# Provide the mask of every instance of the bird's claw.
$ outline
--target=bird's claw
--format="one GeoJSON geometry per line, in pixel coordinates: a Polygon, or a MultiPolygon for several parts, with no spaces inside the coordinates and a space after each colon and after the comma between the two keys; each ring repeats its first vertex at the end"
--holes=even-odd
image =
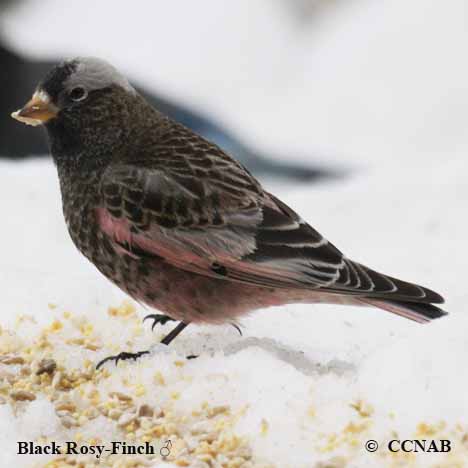
{"type": "Polygon", "coordinates": [[[145,316],[143,320],[143,322],[147,320],[148,319],[152,319],[153,323],[151,329],[153,331],[156,325],[159,323],[164,326],[167,322],[171,321],[175,321],[176,320],[166,315],[160,314],[150,314],[146,316],[145,316]]]}
{"type": "Polygon", "coordinates": [[[244,336],[243,335],[241,328],[235,323],[231,323],[232,326],[239,332],[240,336],[244,336]]]}
{"type": "Polygon", "coordinates": [[[117,355],[113,356],[109,356],[100,361],[96,366],[96,370],[99,370],[106,362],[111,361],[115,361],[115,365],[117,365],[119,361],[124,360],[132,359],[135,360],[144,355],[149,354],[149,351],[141,351],[134,353],[126,352],[122,352],[117,355]]]}

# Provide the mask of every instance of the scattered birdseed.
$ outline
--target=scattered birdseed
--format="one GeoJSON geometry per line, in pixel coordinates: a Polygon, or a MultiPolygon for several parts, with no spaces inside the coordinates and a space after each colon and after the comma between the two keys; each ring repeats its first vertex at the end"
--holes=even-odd
{"type": "Polygon", "coordinates": [[[55,408],[57,412],[58,411],[75,412],[76,410],[76,405],[71,402],[62,402],[57,404],[56,404],[55,408]]]}
{"type": "MultiPolygon", "coordinates": [[[[17,418],[34,399],[45,399],[53,407],[62,427],[62,437],[84,444],[106,444],[101,427],[107,427],[114,440],[138,444],[148,442],[162,448],[167,439],[171,441],[171,449],[164,460],[174,466],[197,468],[275,468],[280,465],[266,464],[257,459],[250,440],[235,433],[236,422],[248,411],[247,404],[236,410],[227,404],[211,405],[208,401],[184,411],[174,409],[177,402],[171,395],[183,398],[184,392],[159,370],[143,385],[132,372],[136,367],[126,364],[117,381],[112,368],[95,371],[93,350],[85,350],[86,339],[82,340],[80,352],[87,353],[82,365],[77,370],[57,363],[65,345],[75,350],[76,329],[88,331],[87,321],[74,316],[72,325],[70,319],[62,326],[50,325],[26,342],[19,340],[13,331],[3,330],[0,336],[0,405],[10,405],[17,418]]],[[[366,402],[361,400],[350,403],[356,414],[333,434],[323,434],[311,449],[324,458],[322,462],[309,465],[315,468],[343,468],[350,466],[367,439],[372,439],[373,408],[366,402]],[[337,451],[346,452],[347,456],[337,456],[337,451]]],[[[35,468],[135,468],[155,465],[162,460],[159,452],[155,455],[103,455],[100,460],[89,456],[67,455],[59,456],[47,462],[39,462],[35,468]]],[[[414,430],[414,437],[436,439],[447,438],[453,440],[453,452],[445,464],[438,464],[439,468],[462,467],[468,453],[468,428],[461,424],[453,430],[442,422],[436,424],[422,421],[414,430]]],[[[410,466],[412,461],[407,454],[398,454],[386,459],[383,452],[374,453],[377,466],[410,466]]],[[[267,442],[276,424],[266,413],[260,421],[260,434],[267,442]]],[[[181,379],[186,378],[183,374],[189,366],[185,365],[177,369],[181,379]]],[[[304,412],[304,418],[310,418],[310,408],[304,412]]],[[[42,438],[35,442],[47,443],[48,439],[42,438]]],[[[100,339],[96,330],[92,339],[100,339]]],[[[313,418],[319,407],[314,405],[313,418]]]]}
{"type": "Polygon", "coordinates": [[[227,413],[230,411],[230,407],[226,405],[222,405],[220,406],[216,406],[211,408],[207,408],[207,410],[206,412],[208,417],[211,418],[223,413],[227,413]]]}
{"type": "Polygon", "coordinates": [[[78,426],[78,424],[76,420],[72,417],[68,415],[62,415],[64,416],[60,417],[60,420],[63,426],[68,429],[78,426]]]}
{"type": "Polygon", "coordinates": [[[126,427],[132,423],[138,418],[137,414],[131,414],[126,413],[128,414],[122,414],[119,418],[117,423],[118,427],[126,427]]]}
{"type": "Polygon", "coordinates": [[[315,466],[314,468],[345,468],[347,465],[347,461],[345,457],[334,457],[330,459],[322,462],[318,462],[315,466]]]}
{"type": "Polygon", "coordinates": [[[6,365],[13,365],[20,364],[24,364],[24,358],[23,358],[20,356],[7,355],[0,358],[0,362],[6,365]]]}
{"type": "Polygon", "coordinates": [[[54,375],[54,376],[51,383],[52,388],[56,389],[59,388],[61,381],[62,377],[62,373],[60,372],[56,372],[54,375]]]}
{"type": "Polygon", "coordinates": [[[144,404],[140,406],[138,410],[138,416],[141,417],[151,417],[154,415],[154,411],[152,407],[151,406],[147,404],[144,404]]]}
{"type": "Polygon", "coordinates": [[[20,401],[32,401],[36,399],[36,396],[32,392],[23,390],[19,390],[17,391],[13,391],[9,394],[13,400],[20,401]]]}
{"type": "Polygon", "coordinates": [[[261,435],[264,436],[268,433],[269,425],[267,421],[263,418],[261,421],[261,435]]]}
{"type": "Polygon", "coordinates": [[[116,391],[112,392],[110,392],[109,395],[111,397],[115,397],[121,401],[125,401],[130,402],[134,399],[132,397],[123,393],[116,391]]]}
{"type": "Polygon", "coordinates": [[[114,409],[116,408],[109,410],[107,414],[107,417],[113,420],[120,420],[118,419],[122,416],[122,412],[118,409],[114,409]]]}
{"type": "Polygon", "coordinates": [[[351,407],[356,410],[361,417],[370,417],[374,412],[374,411],[373,407],[369,404],[361,400],[359,400],[354,403],[349,404],[351,407]]]}
{"type": "Polygon", "coordinates": [[[40,375],[44,373],[53,374],[57,366],[56,362],[52,359],[44,359],[39,362],[38,370],[36,371],[36,375],[40,375]]]}
{"type": "Polygon", "coordinates": [[[137,311],[136,310],[135,306],[129,301],[123,301],[123,303],[118,307],[109,307],[108,310],[108,315],[112,316],[113,317],[125,317],[123,318],[129,317],[135,315],[137,311]]]}

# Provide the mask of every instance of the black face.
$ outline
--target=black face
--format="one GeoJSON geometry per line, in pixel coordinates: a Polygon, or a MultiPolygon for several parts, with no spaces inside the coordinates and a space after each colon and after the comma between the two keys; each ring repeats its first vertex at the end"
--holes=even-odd
{"type": "MultiPolygon", "coordinates": [[[[53,68],[37,88],[44,90],[50,97],[53,103],[61,110],[67,111],[73,108],[81,107],[80,103],[84,103],[89,97],[90,91],[85,84],[76,83],[70,84],[69,79],[77,71],[77,61],[72,61],[60,65],[53,68]]],[[[96,93],[96,90],[90,92],[96,93]]]]}
{"type": "Polygon", "coordinates": [[[71,62],[66,62],[55,67],[51,69],[44,79],[37,88],[45,90],[47,93],[56,104],[59,99],[63,94],[65,83],[70,77],[74,72],[75,74],[77,68],[77,64],[76,60],[71,62]]]}
{"type": "Polygon", "coordinates": [[[54,67],[36,88],[32,97],[23,108],[11,114],[13,118],[23,123],[34,126],[43,125],[47,131],[52,155],[59,169],[70,174],[75,170],[92,171],[104,168],[114,158],[131,152],[134,131],[141,116],[145,113],[151,115],[151,109],[141,98],[125,77],[118,72],[114,67],[101,59],[90,57],[84,57],[65,62],[54,67]]]}
{"type": "MultiPolygon", "coordinates": [[[[76,155],[88,154],[104,144],[108,148],[119,146],[126,133],[127,123],[124,118],[128,113],[129,101],[132,97],[126,90],[117,85],[109,83],[104,83],[100,86],[90,81],[88,76],[80,74],[77,61],[71,61],[60,65],[51,70],[38,87],[38,91],[43,91],[49,96],[51,101],[58,109],[56,117],[44,123],[49,135],[52,154],[55,159],[76,159],[76,155]]],[[[93,158],[93,164],[99,162],[93,158]]]]}

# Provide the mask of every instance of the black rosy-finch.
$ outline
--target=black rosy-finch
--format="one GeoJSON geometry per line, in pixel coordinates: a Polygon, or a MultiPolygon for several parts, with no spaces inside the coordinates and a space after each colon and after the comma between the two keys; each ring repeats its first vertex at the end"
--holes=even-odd
{"type": "MultiPolygon", "coordinates": [[[[47,131],[52,155],[58,170],[65,220],[71,237],[77,248],[109,279],[136,300],[159,310],[162,314],[151,315],[155,323],[176,320],[181,323],[161,341],[166,345],[190,323],[228,323],[256,309],[292,303],[327,303],[374,306],[419,322],[426,322],[446,314],[435,305],[444,301],[440,295],[424,287],[387,276],[349,259],[289,207],[265,189],[244,167],[218,147],[151,107],[113,66],[97,58],[78,58],[61,63],[51,70],[37,87],[30,101],[12,116],[20,121],[32,125],[42,124],[47,131]]],[[[117,358],[137,357],[143,353],[121,353],[117,358]]]]}

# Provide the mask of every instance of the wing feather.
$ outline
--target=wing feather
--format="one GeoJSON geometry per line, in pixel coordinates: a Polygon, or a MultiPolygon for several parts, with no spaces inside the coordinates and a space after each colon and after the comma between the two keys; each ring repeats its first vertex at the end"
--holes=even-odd
{"type": "Polygon", "coordinates": [[[198,137],[178,132],[179,136],[161,141],[155,151],[159,157],[141,159],[141,163],[135,164],[138,159],[106,170],[101,182],[102,207],[98,211],[98,220],[104,232],[122,248],[121,241],[124,237],[127,247],[135,246],[139,255],[155,256],[179,268],[202,275],[276,288],[319,289],[327,292],[374,298],[391,298],[397,300],[433,303],[444,302],[439,295],[425,288],[381,274],[349,259],[280,200],[263,190],[260,185],[245,169],[215,146],[198,137]]]}

